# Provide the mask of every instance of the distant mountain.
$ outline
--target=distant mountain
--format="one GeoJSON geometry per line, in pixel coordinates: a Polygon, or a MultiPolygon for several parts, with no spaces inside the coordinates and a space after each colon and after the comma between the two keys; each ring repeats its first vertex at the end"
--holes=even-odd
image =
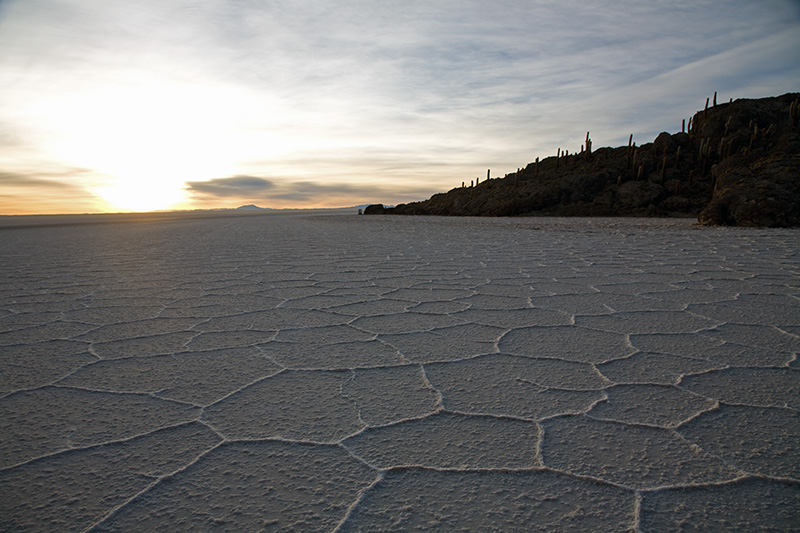
{"type": "Polygon", "coordinates": [[[247,204],[249,205],[244,205],[236,208],[236,210],[245,210],[243,211],[252,210],[273,210],[270,208],[264,208],[257,206],[253,204],[247,204]]]}
{"type": "Polygon", "coordinates": [[[790,93],[779,97],[737,100],[716,105],[716,94],[713,104],[696,113],[682,132],[673,134],[663,132],[651,143],[593,150],[589,133],[579,152],[562,151],[499,179],[488,179],[453,189],[424,201],[397,205],[394,209],[373,204],[364,210],[365,214],[455,215],[480,216],[696,216],[700,224],[780,227],[800,226],[800,93],[790,93]]]}

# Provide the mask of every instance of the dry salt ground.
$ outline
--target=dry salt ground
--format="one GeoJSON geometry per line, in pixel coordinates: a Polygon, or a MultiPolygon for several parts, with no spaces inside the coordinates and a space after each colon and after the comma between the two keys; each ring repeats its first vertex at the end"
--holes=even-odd
{"type": "Polygon", "coordinates": [[[112,217],[8,219],[0,233],[0,531],[412,531],[800,531],[800,231],[695,227],[690,220],[510,219],[367,217],[347,212],[222,216],[162,216],[133,222],[112,217]]]}

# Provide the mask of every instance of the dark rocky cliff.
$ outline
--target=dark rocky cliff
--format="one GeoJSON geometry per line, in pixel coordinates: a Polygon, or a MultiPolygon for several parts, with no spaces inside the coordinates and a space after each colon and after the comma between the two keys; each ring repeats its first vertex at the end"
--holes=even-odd
{"type": "Polygon", "coordinates": [[[800,93],[791,93],[778,97],[759,99],[742,99],[709,107],[691,117],[685,133],[662,133],[650,144],[592,150],[589,135],[581,152],[545,158],[503,178],[480,181],[478,185],[457,188],[424,201],[399,205],[394,208],[367,208],[365,214],[496,216],[696,216],[701,224],[786,227],[800,225],[800,93]]]}

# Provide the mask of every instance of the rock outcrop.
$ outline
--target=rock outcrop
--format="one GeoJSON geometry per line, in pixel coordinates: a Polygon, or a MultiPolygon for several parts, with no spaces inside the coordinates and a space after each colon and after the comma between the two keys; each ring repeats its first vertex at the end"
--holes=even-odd
{"type": "Polygon", "coordinates": [[[365,215],[376,214],[385,214],[387,210],[383,204],[371,204],[366,207],[363,212],[365,215]]]}
{"type": "Polygon", "coordinates": [[[692,116],[687,131],[673,134],[663,132],[651,143],[593,150],[588,136],[581,152],[547,157],[501,179],[485,180],[474,186],[456,188],[446,193],[437,194],[425,201],[399,205],[393,208],[366,208],[365,214],[461,215],[470,216],[696,216],[701,224],[784,227],[800,225],[800,93],[790,93],[779,97],[738,100],[708,107],[692,116]]]}

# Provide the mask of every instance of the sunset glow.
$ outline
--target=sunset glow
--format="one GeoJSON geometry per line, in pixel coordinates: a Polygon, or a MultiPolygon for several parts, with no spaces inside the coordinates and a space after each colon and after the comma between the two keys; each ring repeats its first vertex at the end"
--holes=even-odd
{"type": "Polygon", "coordinates": [[[289,12],[258,2],[108,2],[96,0],[10,0],[0,4],[0,214],[218,208],[252,203],[266,207],[327,207],[420,200],[486,174],[501,176],[560,149],[577,149],[589,129],[597,147],[623,145],[632,132],[639,143],[651,142],[661,130],[676,131],[716,90],[721,99],[765,97],[795,91],[800,74],[800,7],[790,0],[776,0],[762,6],[739,0],[723,11],[713,1],[660,4],[585,2],[417,2],[389,5],[353,0],[295,3],[289,12]]]}
{"type": "Polygon", "coordinates": [[[55,156],[73,166],[94,169],[108,179],[90,190],[108,205],[105,210],[141,211],[186,207],[185,181],[210,179],[231,172],[239,152],[233,138],[234,132],[222,113],[204,109],[209,102],[219,100],[206,92],[164,83],[151,83],[129,87],[112,87],[87,93],[80,93],[52,102],[47,114],[57,134],[52,137],[50,149],[55,156]]]}

